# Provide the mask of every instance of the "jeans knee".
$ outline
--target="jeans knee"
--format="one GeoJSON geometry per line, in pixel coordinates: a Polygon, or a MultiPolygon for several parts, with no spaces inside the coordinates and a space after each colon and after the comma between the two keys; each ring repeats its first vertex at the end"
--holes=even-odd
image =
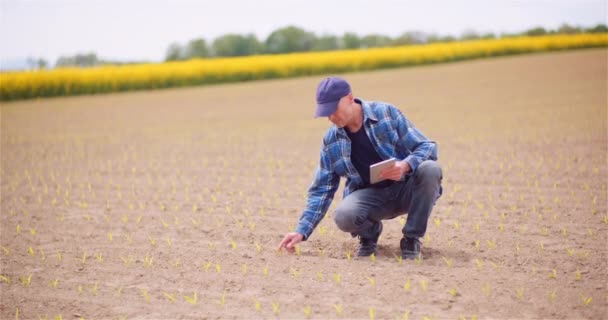
{"type": "Polygon", "coordinates": [[[440,165],[435,161],[431,160],[427,160],[422,162],[418,167],[415,174],[417,178],[423,180],[436,181],[440,181],[442,178],[442,170],[440,165]]]}
{"type": "Polygon", "coordinates": [[[345,232],[352,232],[356,227],[354,221],[354,217],[351,211],[344,208],[338,207],[334,213],[334,220],[336,224],[339,229],[345,232]]]}

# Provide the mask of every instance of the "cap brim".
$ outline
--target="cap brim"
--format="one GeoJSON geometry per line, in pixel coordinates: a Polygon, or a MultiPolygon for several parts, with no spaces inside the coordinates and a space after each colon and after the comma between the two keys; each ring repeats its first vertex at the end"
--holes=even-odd
{"type": "Polygon", "coordinates": [[[319,104],[318,103],[317,108],[315,114],[315,118],[322,117],[327,117],[331,115],[336,111],[337,107],[339,101],[333,101],[335,102],[330,102],[319,104]]]}

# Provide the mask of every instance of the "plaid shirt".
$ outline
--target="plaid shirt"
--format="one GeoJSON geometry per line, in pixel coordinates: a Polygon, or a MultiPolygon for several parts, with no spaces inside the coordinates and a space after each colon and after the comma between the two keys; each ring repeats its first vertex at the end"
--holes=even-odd
{"type": "MultiPolygon", "coordinates": [[[[343,197],[364,186],[364,182],[351,161],[351,142],[345,130],[334,125],[330,127],[324,137],[320,155],[320,163],[315,173],[313,182],[308,191],[307,204],[295,232],[302,234],[306,240],[325,215],[339,186],[340,177],[347,177],[343,197]]],[[[382,159],[394,158],[407,161],[412,170],[401,178],[402,181],[415,172],[419,164],[426,160],[437,160],[437,150],[436,143],[427,139],[395,106],[381,102],[368,102],[358,99],[354,100],[362,106],[363,116],[363,126],[372,144],[382,159]]]]}

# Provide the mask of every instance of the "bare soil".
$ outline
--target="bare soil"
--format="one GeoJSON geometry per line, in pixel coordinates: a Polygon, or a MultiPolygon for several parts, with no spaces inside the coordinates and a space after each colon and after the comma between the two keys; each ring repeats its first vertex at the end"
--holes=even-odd
{"type": "Polygon", "coordinates": [[[607,52],[606,48],[511,57],[344,75],[351,83],[356,97],[395,103],[422,132],[438,143],[440,160],[444,173],[444,192],[432,214],[421,261],[398,261],[401,218],[386,221],[376,260],[348,258],[357,248],[357,241],[336,228],[331,215],[341,197],[340,189],[328,214],[296,256],[275,251],[284,233],[294,228],[305,204],[305,195],[317,163],[321,139],[330,122],[312,118],[317,77],[145,92],[1,103],[0,319],[189,319],[193,318],[444,319],[604,319],[608,318],[607,109],[607,52]]]}

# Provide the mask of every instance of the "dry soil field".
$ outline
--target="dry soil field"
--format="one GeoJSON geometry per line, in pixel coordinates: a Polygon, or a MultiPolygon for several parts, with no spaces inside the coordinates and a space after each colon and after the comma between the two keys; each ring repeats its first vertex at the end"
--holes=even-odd
{"type": "MultiPolygon", "coordinates": [[[[375,260],[349,258],[357,249],[357,241],[335,228],[331,211],[295,256],[275,251],[283,235],[297,224],[317,162],[321,139],[329,121],[312,118],[317,77],[172,90],[2,103],[1,111],[0,319],[173,319],[190,318],[447,319],[604,319],[608,318],[607,216],[607,49],[595,49],[503,58],[347,75],[357,96],[370,100],[382,100],[397,105],[417,127],[438,144],[440,161],[444,171],[444,192],[433,212],[420,261],[398,261],[401,217],[386,223],[375,260]]],[[[342,199],[340,189],[331,208],[342,199]]]]}

